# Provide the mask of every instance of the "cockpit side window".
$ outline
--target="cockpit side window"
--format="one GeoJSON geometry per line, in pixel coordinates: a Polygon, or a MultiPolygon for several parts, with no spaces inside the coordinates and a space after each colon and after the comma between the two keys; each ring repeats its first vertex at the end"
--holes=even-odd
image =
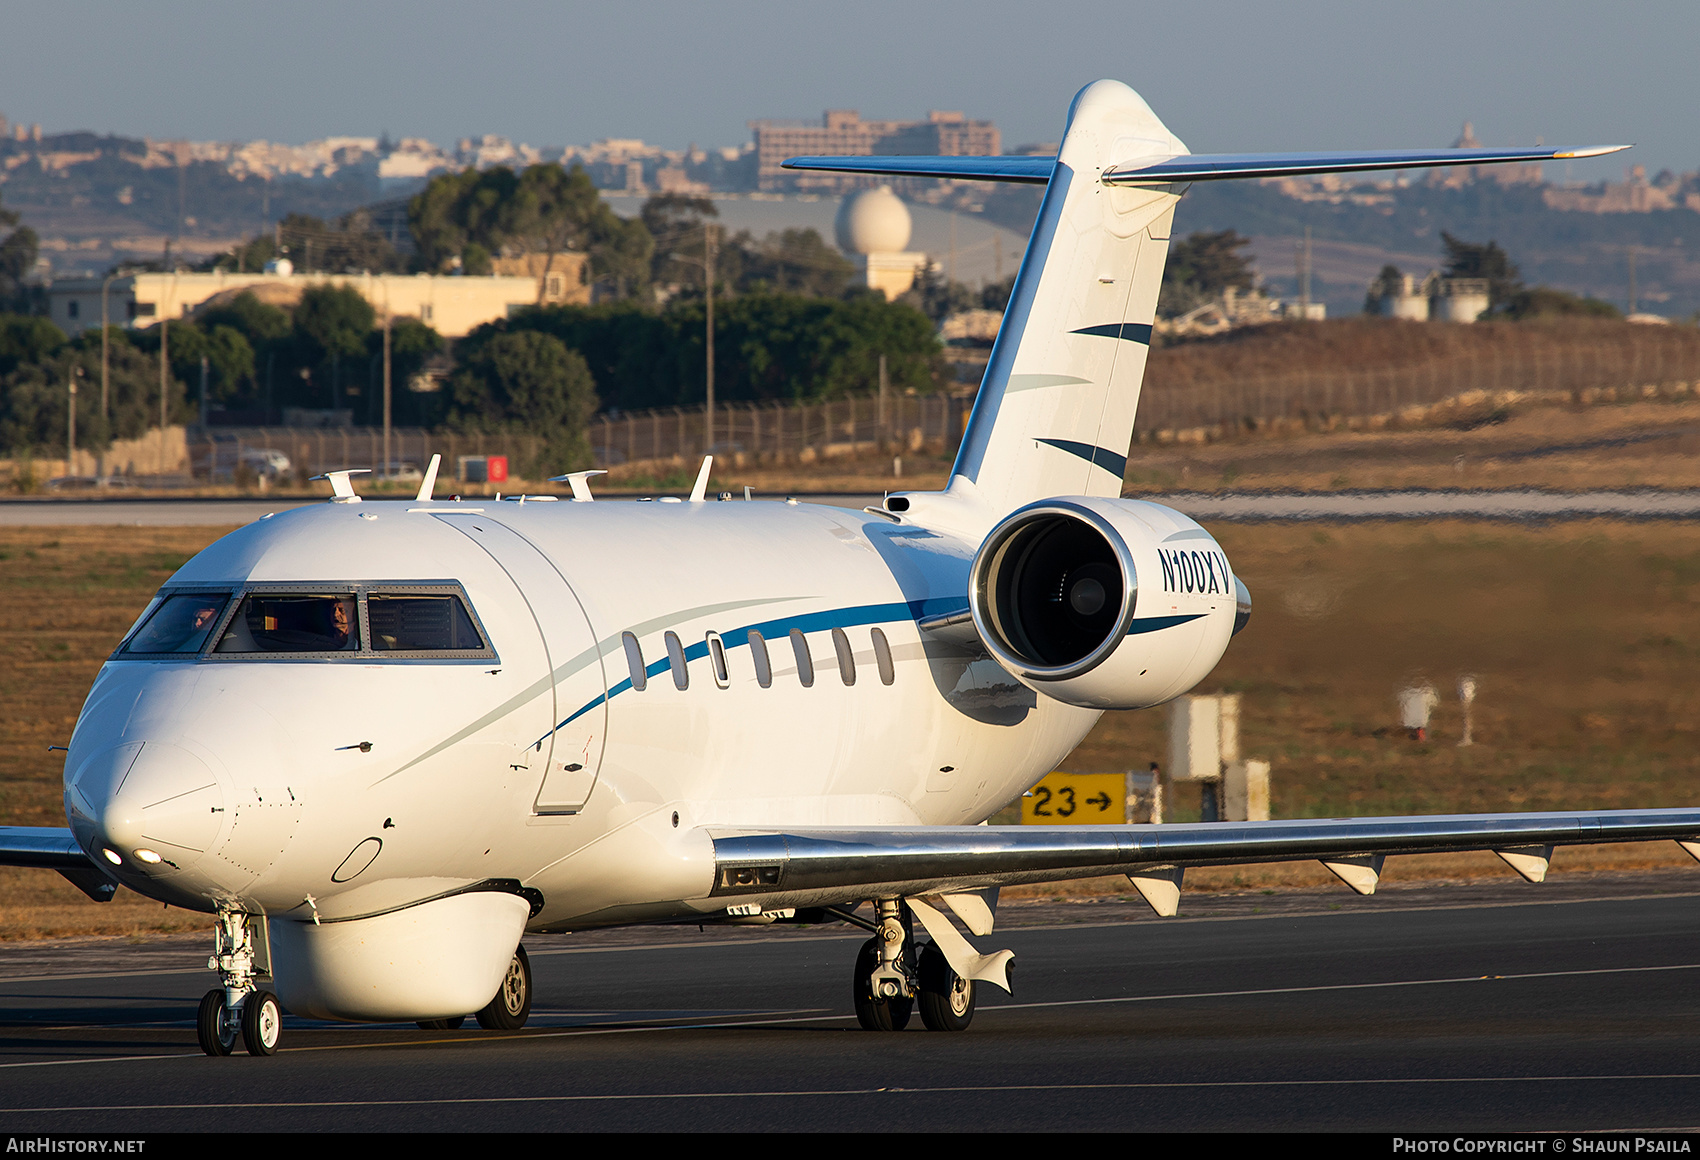
{"type": "Polygon", "coordinates": [[[356,596],[352,593],[320,594],[255,594],[248,595],[214,651],[221,653],[332,653],[360,650],[356,596]]]}
{"type": "Polygon", "coordinates": [[[374,593],[368,596],[367,608],[372,650],[378,652],[481,652],[484,648],[484,642],[459,598],[452,595],[395,595],[374,593]]]}
{"type": "Polygon", "coordinates": [[[164,597],[124,647],[126,653],[153,654],[197,654],[217,624],[230,598],[229,592],[214,593],[179,593],[164,597]]]}

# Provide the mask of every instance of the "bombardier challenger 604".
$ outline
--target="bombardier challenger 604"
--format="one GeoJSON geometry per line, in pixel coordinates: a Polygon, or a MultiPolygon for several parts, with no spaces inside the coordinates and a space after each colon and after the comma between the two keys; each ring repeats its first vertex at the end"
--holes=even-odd
{"type": "Polygon", "coordinates": [[[1209,530],[1163,504],[1120,498],[1175,206],[1192,181],[1545,160],[1611,151],[1517,149],[1193,155],[1127,85],[1100,80],[1075,96],[1057,157],[809,157],[790,168],[1042,184],[1043,201],[947,488],[894,494],[868,509],[704,499],[707,464],[689,501],[594,503],[583,474],[571,478],[573,500],[437,501],[430,476],[411,502],[363,499],[348,472],[333,473],[330,501],[264,517],[212,544],[171,576],[97,675],[64,758],[65,829],[0,828],[0,864],[57,869],[97,899],[122,886],[212,917],[219,981],[199,1007],[199,1044],[210,1055],[275,1052],[284,1009],[313,1018],[518,1028],[531,1008],[525,934],[643,923],[843,919],[871,933],[849,968],[856,1014],[869,1031],[904,1028],[916,1006],[931,1031],[966,1029],[980,984],[1008,987],[1011,953],[972,944],[992,932],[999,887],[1121,872],[1159,913],[1174,914],[1186,866],[1316,858],[1367,893],[1387,854],[1490,849],[1536,880],[1556,845],[1666,839],[1700,852],[1700,810],[1650,810],[1049,828],[980,826],[1068,755],[1106,710],[1156,707],[1202,681],[1250,617],[1251,596],[1209,530]]]}

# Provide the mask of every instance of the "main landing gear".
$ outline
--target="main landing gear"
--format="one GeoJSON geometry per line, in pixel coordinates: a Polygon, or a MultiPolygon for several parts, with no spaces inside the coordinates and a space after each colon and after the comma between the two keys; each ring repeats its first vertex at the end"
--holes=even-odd
{"type": "Polygon", "coordinates": [[[923,1023],[930,1031],[963,1031],[971,1024],[975,1006],[975,981],[958,976],[936,944],[929,942],[916,951],[911,910],[896,899],[875,901],[877,920],[874,937],[864,943],[857,954],[853,979],[853,1003],[860,1027],[870,1031],[901,1031],[908,1025],[914,1006],[919,1005],[923,1023]]]}
{"type": "MultiPolygon", "coordinates": [[[[528,1019],[532,1003],[532,978],[529,960],[523,946],[518,946],[500,987],[489,1003],[474,1016],[480,1026],[486,1029],[510,1031],[522,1028],[528,1019]]],[[[466,1016],[418,1021],[418,1027],[428,1030],[452,1030],[460,1028],[465,1023],[466,1016]]]]}
{"type": "Polygon", "coordinates": [[[219,972],[222,985],[209,991],[202,999],[197,1016],[197,1037],[204,1054],[215,1057],[229,1056],[239,1040],[251,1056],[269,1056],[276,1052],[281,1032],[281,1008],[274,993],[261,987],[258,981],[269,976],[263,916],[251,916],[242,911],[220,909],[215,928],[215,954],[208,960],[208,968],[219,972]]]}

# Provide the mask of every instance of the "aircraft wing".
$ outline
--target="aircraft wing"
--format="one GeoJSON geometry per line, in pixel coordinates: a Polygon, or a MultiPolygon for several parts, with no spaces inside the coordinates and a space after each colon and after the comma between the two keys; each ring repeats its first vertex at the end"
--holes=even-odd
{"type": "Polygon", "coordinates": [[[994,887],[1126,873],[1159,913],[1172,913],[1184,867],[1316,859],[1364,895],[1372,891],[1386,855],[1492,850],[1530,881],[1541,881],[1555,846],[1675,839],[1700,861],[1700,809],[1652,810],[1415,816],[1164,825],[1018,827],[958,826],[899,828],[799,828],[783,831],[709,827],[717,866],[712,896],[748,915],[754,902],[764,910],[855,903],[868,898],[963,894],[994,887]],[[1153,890],[1171,904],[1165,909],[1153,896],[1153,890]]]}
{"type": "Polygon", "coordinates": [[[52,869],[91,869],[93,864],[77,844],[69,828],[0,826],[0,866],[28,867],[52,869]]]}
{"type": "Polygon", "coordinates": [[[69,828],[0,826],[0,866],[53,869],[95,901],[110,901],[116,890],[116,883],[91,861],[77,844],[69,828]]]}
{"type": "MultiPolygon", "coordinates": [[[[1614,145],[1571,149],[1441,149],[1329,152],[1159,155],[1136,158],[1110,166],[1101,179],[1111,185],[1161,184],[1243,178],[1258,178],[1414,168],[1535,162],[1597,156],[1619,151],[1631,146],[1614,145]]],[[[785,169],[859,173],[898,177],[924,177],[1046,184],[1055,168],[1055,157],[1014,155],[973,157],[901,156],[827,156],[790,158],[781,164],[785,169]]]]}

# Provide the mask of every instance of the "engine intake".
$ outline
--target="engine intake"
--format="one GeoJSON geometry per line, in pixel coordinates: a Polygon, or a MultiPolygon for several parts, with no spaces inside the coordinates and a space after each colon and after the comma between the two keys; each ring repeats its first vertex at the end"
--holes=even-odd
{"type": "Polygon", "coordinates": [[[1125,635],[1137,605],[1137,573],[1133,559],[1115,529],[1094,512],[1066,501],[1050,501],[1022,509],[993,531],[981,549],[974,567],[971,600],[976,626],[998,662],[1018,675],[1041,681],[1063,680],[1089,671],[1105,659],[1125,635]]]}
{"type": "Polygon", "coordinates": [[[1191,688],[1215,666],[1236,626],[1249,611],[1249,596],[1212,537],[1193,520],[1164,506],[1141,501],[1087,497],[1060,497],[1036,502],[1010,515],[986,537],[972,564],[969,588],[970,613],[981,641],[997,662],[1029,688],[1066,703],[1095,708],[1137,708],[1158,704],[1191,688]]]}

